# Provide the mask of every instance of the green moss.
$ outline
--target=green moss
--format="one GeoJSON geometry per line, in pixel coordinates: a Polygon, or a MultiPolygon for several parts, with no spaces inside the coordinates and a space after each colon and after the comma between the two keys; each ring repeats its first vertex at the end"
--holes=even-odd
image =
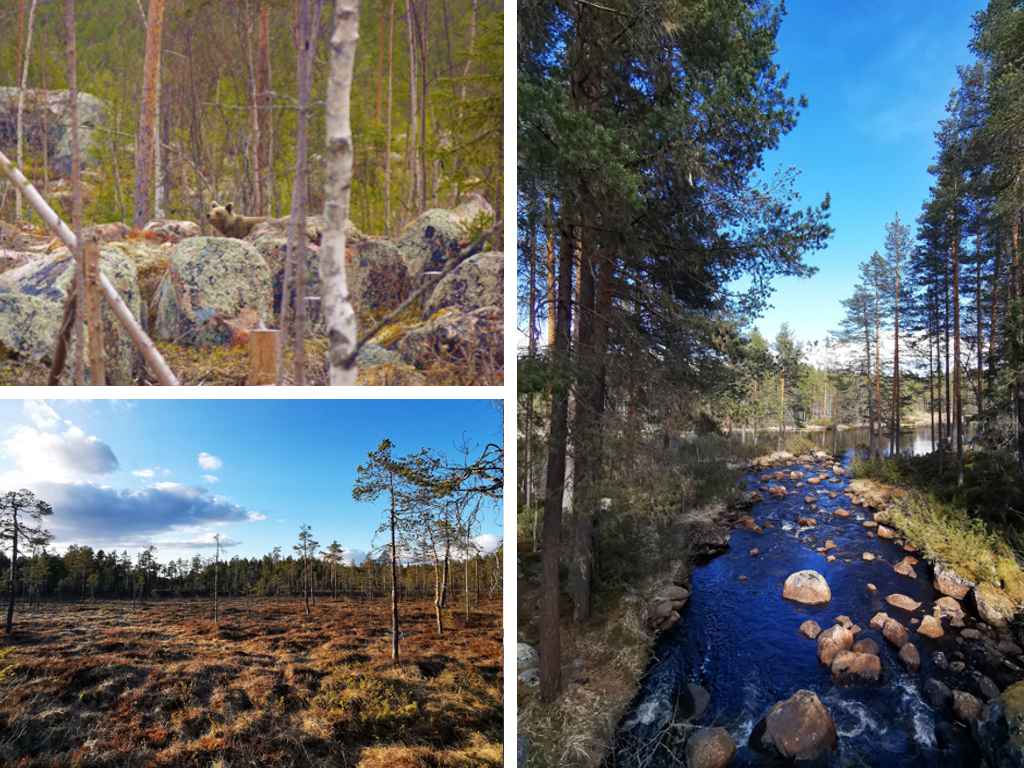
{"type": "Polygon", "coordinates": [[[420,705],[413,695],[413,687],[404,681],[363,670],[355,672],[347,667],[336,671],[327,678],[311,704],[331,723],[337,737],[351,739],[384,738],[393,739],[412,724],[420,716],[420,705]]]}

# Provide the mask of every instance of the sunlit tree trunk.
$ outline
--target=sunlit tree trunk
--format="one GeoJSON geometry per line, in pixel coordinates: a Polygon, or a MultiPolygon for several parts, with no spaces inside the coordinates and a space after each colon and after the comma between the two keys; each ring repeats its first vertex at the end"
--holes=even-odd
{"type": "MultiPolygon", "coordinates": [[[[16,122],[16,161],[18,169],[24,173],[24,158],[23,154],[24,132],[24,104],[32,42],[32,38],[37,0],[32,0],[29,11],[27,27],[25,34],[24,54],[21,63],[16,122]]],[[[15,192],[15,222],[20,221],[22,213],[22,192],[16,185],[15,192]]]]}
{"type": "Polygon", "coordinates": [[[138,228],[143,227],[151,217],[151,202],[150,198],[154,159],[154,128],[156,121],[159,71],[161,54],[164,0],[150,0],[147,18],[146,48],[144,66],[142,103],[136,145],[136,167],[133,225],[138,228]]]}
{"type": "Polygon", "coordinates": [[[391,234],[391,192],[392,170],[391,164],[392,144],[393,112],[393,75],[394,63],[393,50],[394,34],[395,0],[389,0],[388,12],[387,73],[386,122],[385,154],[384,187],[384,234],[391,234]]]}

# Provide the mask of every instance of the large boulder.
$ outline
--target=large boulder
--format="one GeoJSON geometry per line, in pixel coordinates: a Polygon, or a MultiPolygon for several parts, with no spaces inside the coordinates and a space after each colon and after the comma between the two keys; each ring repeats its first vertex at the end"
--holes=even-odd
{"type": "Polygon", "coordinates": [[[686,765],[690,768],[725,768],[729,764],[736,752],[736,747],[731,737],[725,729],[720,727],[711,727],[698,729],[688,740],[686,744],[686,765]]]}
{"type": "Polygon", "coordinates": [[[154,219],[145,226],[143,231],[150,237],[159,241],[176,243],[187,238],[201,236],[200,226],[195,222],[186,220],[154,219]]]}
{"type": "Polygon", "coordinates": [[[944,633],[940,620],[931,615],[925,615],[917,629],[918,633],[933,639],[943,637],[944,633]]]}
{"type": "Polygon", "coordinates": [[[935,563],[933,570],[933,585],[935,589],[943,594],[959,600],[963,600],[974,584],[943,564],[935,563]]]}
{"type": "Polygon", "coordinates": [[[883,635],[888,642],[897,648],[901,648],[908,642],[909,638],[908,632],[904,626],[898,621],[891,618],[886,619],[882,628],[883,635]]]}
{"type": "Polygon", "coordinates": [[[429,321],[410,330],[399,342],[398,349],[404,360],[419,369],[427,369],[436,366],[457,366],[463,377],[477,383],[500,383],[503,373],[503,310],[498,307],[476,309],[467,313],[452,309],[442,310],[429,321]]]}
{"type": "Polygon", "coordinates": [[[836,655],[831,664],[831,671],[835,682],[839,684],[874,683],[879,681],[881,674],[881,665],[879,656],[871,653],[861,653],[853,651],[841,651],[836,655]]]}
{"type": "MultiPolygon", "coordinates": [[[[264,259],[270,271],[273,288],[273,311],[279,314],[283,289],[284,271],[288,250],[288,218],[268,220],[255,226],[244,239],[254,247],[264,259]]],[[[320,296],[319,268],[320,246],[324,224],[323,216],[307,217],[306,224],[307,245],[305,257],[306,265],[306,297],[320,296]]],[[[346,237],[353,243],[360,243],[364,238],[350,221],[346,223],[346,237]]],[[[290,295],[295,296],[294,282],[290,295]]]]}
{"type": "Polygon", "coordinates": [[[1006,627],[1013,618],[1016,612],[1016,606],[1010,597],[1002,590],[988,583],[981,583],[974,588],[974,598],[980,618],[992,627],[1006,627]]]}
{"type": "Polygon", "coordinates": [[[469,258],[441,280],[431,293],[424,309],[424,316],[429,317],[441,309],[453,306],[466,312],[483,307],[503,307],[503,252],[488,251],[469,258]]]}
{"type": "MultiPolygon", "coordinates": [[[[64,250],[52,256],[36,256],[17,267],[0,274],[0,351],[43,364],[51,364],[55,340],[62,321],[65,301],[74,279],[74,263],[68,251],[64,250]]],[[[101,308],[104,330],[105,364],[107,384],[133,385],[143,370],[141,357],[106,302],[102,300],[101,308]]],[[[100,268],[116,289],[136,319],[143,323],[143,313],[136,269],[132,262],[118,246],[106,245],[100,250],[100,268]]],[[[69,351],[68,360],[74,360],[74,346],[69,351]]],[[[70,374],[66,366],[65,381],[70,374]]]]}
{"type": "Polygon", "coordinates": [[[972,733],[989,765],[1010,768],[1024,768],[1024,681],[1010,686],[996,699],[990,702],[985,706],[980,718],[972,724],[972,733]]]}
{"type": "Polygon", "coordinates": [[[752,748],[773,751],[786,760],[817,760],[835,749],[837,742],[837,733],[831,716],[816,694],[807,690],[799,690],[788,699],[775,704],[753,730],[750,739],[752,748]]]}
{"type": "Polygon", "coordinates": [[[405,301],[419,283],[418,275],[412,273],[394,242],[378,237],[363,237],[346,242],[346,277],[351,299],[356,310],[361,317],[376,318],[382,317],[405,301]]]}
{"type": "Polygon", "coordinates": [[[965,614],[959,603],[955,598],[948,596],[943,596],[935,601],[933,612],[934,616],[939,619],[948,618],[952,627],[962,627],[965,614]]]}
{"type": "MultiPolygon", "coordinates": [[[[71,177],[71,136],[69,91],[63,90],[52,91],[29,89],[25,91],[24,110],[24,138],[27,151],[42,160],[44,142],[47,148],[48,167],[51,177],[71,177]]],[[[106,107],[102,101],[89,93],[79,91],[77,105],[82,167],[87,169],[94,164],[93,146],[101,139],[96,132],[105,123],[106,107]]],[[[0,149],[12,157],[15,153],[18,97],[18,87],[0,87],[0,149]]]]}
{"type": "Polygon", "coordinates": [[[235,320],[247,317],[246,324],[270,321],[271,281],[270,272],[263,258],[250,244],[231,238],[193,237],[178,243],[171,252],[169,267],[157,290],[155,319],[153,331],[157,338],[187,345],[207,346],[228,344],[235,340],[235,320]]]}
{"type": "Polygon", "coordinates": [[[820,633],[817,638],[817,653],[820,662],[829,667],[840,652],[849,650],[852,646],[854,641],[853,633],[849,629],[837,624],[820,633]]]}
{"type": "Polygon", "coordinates": [[[783,598],[805,604],[821,604],[828,603],[831,599],[831,593],[828,583],[820,573],[812,570],[803,570],[791,574],[784,583],[783,598]]]}
{"type": "Polygon", "coordinates": [[[425,271],[442,271],[450,259],[456,257],[464,247],[469,245],[468,236],[473,229],[482,229],[494,221],[494,210],[483,197],[477,194],[473,194],[454,209],[432,209],[423,213],[405,227],[399,236],[396,245],[410,275],[416,279],[425,271]]]}
{"type": "Polygon", "coordinates": [[[899,608],[904,611],[913,612],[920,608],[921,603],[905,595],[899,593],[895,593],[886,597],[886,602],[891,606],[899,608]]]}

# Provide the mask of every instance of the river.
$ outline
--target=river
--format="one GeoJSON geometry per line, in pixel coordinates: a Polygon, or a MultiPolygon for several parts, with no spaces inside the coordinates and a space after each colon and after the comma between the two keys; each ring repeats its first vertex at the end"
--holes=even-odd
{"type": "MultiPolygon", "coordinates": [[[[816,692],[835,720],[839,741],[832,766],[976,766],[980,762],[966,729],[933,710],[923,699],[921,689],[930,675],[945,679],[936,669],[932,653],[941,650],[952,659],[958,648],[954,631],[935,641],[915,633],[908,614],[885,603],[885,596],[900,592],[924,603],[914,616],[923,617],[938,596],[930,582],[930,568],[922,561],[914,579],[896,574],[891,567],[906,554],[891,541],[867,537],[866,514],[840,493],[835,500],[822,492],[815,511],[809,512],[803,498],[810,488],[786,481],[791,493],[783,499],[768,497],[750,512],[764,533],[734,529],[728,550],[692,572],[692,594],[680,621],[660,637],[638,695],[620,727],[617,750],[608,763],[618,766],[641,764],[655,768],[682,764],[682,755],[671,736],[655,738],[669,719],[681,730],[680,702],[687,701],[686,683],[697,683],[710,693],[710,704],[695,724],[725,727],[739,748],[732,766],[776,766],[776,760],[747,746],[751,731],[772,705],[805,688],[816,692]],[[829,669],[818,661],[816,643],[797,632],[801,622],[813,618],[825,630],[843,613],[864,629],[857,639],[869,637],[878,642],[883,673],[880,684],[836,686],[829,669]],[[883,610],[906,625],[921,657],[921,670],[911,674],[901,664],[896,650],[868,625],[872,615],[883,610]],[[832,602],[822,606],[808,606],[782,599],[782,585],[788,575],[803,568],[823,573],[831,588],[832,602]],[[830,538],[837,544],[834,563],[815,550],[830,538]],[[795,521],[801,515],[814,515],[817,528],[799,528],[795,521]],[[840,506],[854,513],[846,520],[831,513],[840,506]],[[873,563],[861,559],[865,550],[877,556],[873,563]],[[870,581],[879,588],[874,594],[865,587],[870,581]],[[762,553],[755,558],[748,553],[755,546],[762,553]]],[[[842,463],[849,466],[858,437],[852,431],[838,434],[848,444],[842,463]]],[[[849,481],[822,483],[817,489],[842,492],[849,481]]],[[[749,491],[762,485],[758,475],[748,474],[745,481],[749,491]]],[[[785,468],[808,472],[807,466],[793,465],[785,468]]]]}

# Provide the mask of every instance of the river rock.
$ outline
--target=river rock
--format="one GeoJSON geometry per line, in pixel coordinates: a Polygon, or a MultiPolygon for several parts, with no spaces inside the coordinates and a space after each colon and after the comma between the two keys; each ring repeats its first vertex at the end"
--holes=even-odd
{"type": "Polygon", "coordinates": [[[823,550],[828,551],[837,548],[836,543],[831,539],[827,539],[823,546],[823,550]]]}
{"type": "Polygon", "coordinates": [[[877,529],[877,537],[884,539],[891,539],[895,538],[896,534],[894,530],[883,525],[879,525],[877,529]]]}
{"type": "Polygon", "coordinates": [[[806,620],[800,625],[799,630],[803,635],[812,640],[817,638],[822,631],[820,626],[815,620],[806,620]]]}
{"type": "Polygon", "coordinates": [[[942,682],[935,678],[929,678],[926,682],[923,688],[924,697],[932,707],[942,712],[948,708],[952,702],[953,696],[951,689],[942,682]]]}
{"type": "Polygon", "coordinates": [[[873,593],[877,592],[877,587],[875,584],[871,583],[867,583],[866,587],[867,591],[873,593]]]}
{"type": "Polygon", "coordinates": [[[873,561],[877,558],[873,553],[867,552],[862,552],[862,560],[869,562],[873,561]]]}
{"type": "Polygon", "coordinates": [[[830,666],[835,657],[842,651],[848,650],[852,647],[854,639],[853,634],[849,629],[837,624],[821,632],[817,638],[817,654],[820,662],[826,666],[830,666]]]}
{"type": "Polygon", "coordinates": [[[872,529],[876,528],[878,524],[872,520],[864,520],[862,523],[863,528],[872,529]]]}
{"type": "Polygon", "coordinates": [[[917,575],[910,560],[914,558],[905,557],[896,564],[893,568],[896,573],[903,576],[916,579],[917,575]]]}
{"type": "Polygon", "coordinates": [[[882,628],[883,635],[888,642],[897,648],[901,648],[908,642],[908,632],[904,626],[896,620],[889,618],[885,622],[882,628]]]}
{"type": "Polygon", "coordinates": [[[814,527],[818,524],[815,518],[807,517],[799,517],[797,522],[800,527],[814,527]]]}
{"type": "Polygon", "coordinates": [[[237,341],[232,321],[250,313],[255,316],[257,324],[270,322],[271,281],[270,272],[265,261],[250,244],[234,238],[193,237],[178,243],[171,252],[169,267],[157,290],[154,332],[156,338],[182,344],[201,346],[226,345],[237,341]]]}
{"type": "MultiPolygon", "coordinates": [[[[52,362],[54,342],[62,321],[65,299],[74,279],[74,263],[66,248],[51,254],[34,256],[20,266],[0,274],[0,356],[12,356],[47,365],[52,362]]],[[[106,378],[109,385],[134,385],[143,371],[142,358],[105,300],[100,302],[103,323],[106,378]]],[[[143,308],[135,265],[122,248],[115,245],[102,245],[100,252],[100,269],[114,286],[137,321],[144,323],[143,308]]],[[[74,358],[74,344],[71,345],[63,381],[70,383],[70,363],[74,358]]]]}
{"type": "Polygon", "coordinates": [[[752,557],[756,557],[761,554],[759,549],[755,547],[756,548],[751,548],[749,551],[749,555],[752,557]]]}
{"type": "Polygon", "coordinates": [[[849,651],[841,651],[836,655],[831,664],[831,672],[836,684],[877,683],[881,675],[881,665],[879,657],[874,654],[849,651]]]}
{"type": "Polygon", "coordinates": [[[768,492],[771,496],[779,498],[787,496],[787,491],[785,487],[777,485],[770,485],[768,488],[768,492]]]}
{"type": "Polygon", "coordinates": [[[792,573],[785,581],[783,593],[784,598],[797,602],[811,605],[828,603],[831,599],[831,593],[828,583],[820,573],[812,570],[804,570],[792,573]]]}
{"type": "Polygon", "coordinates": [[[463,248],[469,245],[470,230],[482,231],[494,221],[494,210],[482,196],[474,193],[453,209],[431,209],[421,214],[404,228],[395,243],[409,273],[416,281],[424,271],[442,271],[449,260],[458,256],[463,248]]]}
{"type": "Polygon", "coordinates": [[[933,570],[933,585],[935,589],[943,594],[959,600],[964,599],[974,584],[960,576],[954,571],[941,563],[935,563],[933,570]]]}
{"type": "Polygon", "coordinates": [[[810,505],[816,504],[817,497],[813,495],[808,495],[804,497],[804,503],[810,505]]]}
{"type": "Polygon", "coordinates": [[[890,605],[905,611],[912,612],[920,608],[921,603],[905,595],[898,593],[894,593],[886,597],[886,602],[890,605]]]}
{"type": "Polygon", "coordinates": [[[983,635],[979,630],[972,628],[965,628],[960,631],[960,636],[966,640],[979,641],[983,639],[983,635]]]}
{"type": "Polygon", "coordinates": [[[429,317],[438,311],[447,307],[454,307],[464,311],[469,311],[483,307],[503,307],[503,252],[488,251],[471,257],[442,279],[432,291],[424,307],[424,318],[429,317]]]}
{"type": "Polygon", "coordinates": [[[936,639],[945,635],[940,621],[931,615],[925,615],[921,621],[920,625],[916,630],[918,633],[930,638],[936,639]]]}
{"type": "Polygon", "coordinates": [[[920,667],[920,655],[915,645],[910,642],[906,642],[900,649],[899,654],[899,658],[909,672],[917,672],[920,667]]]}
{"type": "MultiPolygon", "coordinates": [[[[41,159],[44,142],[47,148],[48,168],[51,177],[70,178],[71,164],[70,93],[66,90],[26,89],[24,103],[24,141],[28,151],[41,159]]],[[[93,165],[94,147],[103,138],[97,133],[106,121],[106,107],[103,101],[88,93],[79,90],[77,100],[81,164],[84,171],[93,165]]],[[[0,150],[15,158],[18,87],[0,87],[0,150]]]]}
{"type": "Polygon", "coordinates": [[[1014,656],[1020,656],[1024,652],[1019,645],[1009,640],[1002,640],[997,644],[997,648],[1001,653],[1014,656]]]}
{"type": "Polygon", "coordinates": [[[822,758],[836,748],[837,740],[836,728],[830,714],[814,692],[800,689],[788,699],[775,704],[753,730],[749,741],[753,748],[774,751],[785,760],[810,761],[822,758]]]}
{"type": "Polygon", "coordinates": [[[983,674],[977,673],[976,681],[979,692],[986,701],[992,701],[1000,696],[1000,692],[998,687],[992,679],[983,674]]]}
{"type": "Polygon", "coordinates": [[[736,745],[727,731],[720,727],[710,727],[697,730],[688,740],[686,744],[686,764],[688,768],[725,768],[731,761],[736,751],[736,745]]]}
{"type": "Polygon", "coordinates": [[[988,764],[1002,768],[1024,768],[1024,681],[1010,686],[996,699],[985,706],[979,719],[972,724],[972,734],[988,764]]]}
{"type": "Polygon", "coordinates": [[[983,621],[994,627],[1006,627],[1013,618],[1016,612],[1016,606],[1008,595],[1002,590],[988,583],[981,583],[974,588],[974,597],[979,615],[983,621]]]}
{"type": "Polygon", "coordinates": [[[734,525],[738,528],[751,531],[757,533],[761,533],[762,529],[754,520],[750,515],[743,515],[737,519],[734,525]]]}
{"type": "Polygon", "coordinates": [[[885,612],[877,612],[870,620],[869,624],[873,629],[882,630],[886,621],[890,618],[885,612]]]}
{"type": "Polygon", "coordinates": [[[851,650],[856,653],[879,655],[880,650],[878,645],[872,638],[864,638],[854,643],[851,650]]]}
{"type": "Polygon", "coordinates": [[[842,508],[838,508],[833,511],[833,515],[837,517],[844,518],[849,518],[852,514],[847,510],[842,508]]]}
{"type": "Polygon", "coordinates": [[[974,696],[967,692],[959,690],[953,690],[953,711],[956,718],[962,722],[969,724],[978,719],[981,713],[982,705],[980,701],[974,696]]]}
{"type": "Polygon", "coordinates": [[[691,682],[687,684],[688,699],[690,703],[690,706],[684,705],[680,706],[678,713],[680,717],[686,720],[697,720],[704,714],[710,702],[710,693],[701,686],[691,682]]]}

